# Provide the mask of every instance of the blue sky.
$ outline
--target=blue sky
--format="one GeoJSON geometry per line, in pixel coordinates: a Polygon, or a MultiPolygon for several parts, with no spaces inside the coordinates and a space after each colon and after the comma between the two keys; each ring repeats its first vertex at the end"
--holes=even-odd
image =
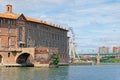
{"type": "Polygon", "coordinates": [[[63,26],[67,28],[72,27],[74,31],[75,35],[75,40],[77,47],[77,52],[80,53],[97,52],[99,46],[105,46],[110,47],[111,52],[112,51],[112,47],[115,46],[120,46],[120,23],[120,0],[30,0],[0,0],[0,13],[3,12],[5,12],[5,5],[8,4],[12,4],[13,6],[13,12],[18,13],[22,13],[27,16],[38,19],[46,21],[50,23],[57,24],[63,26]]]}

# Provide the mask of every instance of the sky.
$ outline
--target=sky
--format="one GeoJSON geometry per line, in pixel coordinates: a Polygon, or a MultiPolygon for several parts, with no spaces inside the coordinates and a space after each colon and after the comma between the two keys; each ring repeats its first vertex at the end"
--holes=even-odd
{"type": "MultiPolygon", "coordinates": [[[[18,13],[22,13],[26,16],[27,16],[41,20],[46,21],[49,23],[60,25],[67,28],[68,29],[72,27],[73,31],[74,31],[76,47],[77,53],[97,53],[98,51],[98,47],[105,46],[110,48],[110,51],[112,51],[112,47],[115,46],[120,46],[120,4],[120,0],[0,0],[0,13],[1,13],[5,12],[6,8],[5,9],[6,4],[11,4],[13,7],[13,12],[18,13]]],[[[69,30],[68,34],[72,34],[69,30]]]]}

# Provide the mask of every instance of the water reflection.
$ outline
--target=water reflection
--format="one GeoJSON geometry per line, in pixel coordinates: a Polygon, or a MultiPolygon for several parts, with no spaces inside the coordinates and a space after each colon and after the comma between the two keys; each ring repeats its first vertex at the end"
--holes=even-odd
{"type": "Polygon", "coordinates": [[[67,76],[68,74],[67,68],[38,68],[30,67],[32,68],[28,67],[30,68],[20,67],[9,67],[5,68],[7,67],[4,67],[0,68],[0,80],[67,80],[67,76]]]}
{"type": "Polygon", "coordinates": [[[68,67],[65,67],[61,68],[56,68],[50,69],[49,74],[49,79],[47,80],[68,80],[68,67]],[[52,74],[52,75],[51,76],[51,74],[52,74]]]}
{"type": "Polygon", "coordinates": [[[113,65],[115,66],[72,66],[68,67],[52,68],[41,68],[27,67],[29,68],[23,67],[0,67],[0,80],[120,80],[120,65],[115,65],[117,66],[113,65]]]}
{"type": "Polygon", "coordinates": [[[3,67],[1,68],[0,69],[1,73],[0,74],[0,80],[18,80],[18,76],[16,75],[18,72],[18,68],[9,68],[3,67]]]}

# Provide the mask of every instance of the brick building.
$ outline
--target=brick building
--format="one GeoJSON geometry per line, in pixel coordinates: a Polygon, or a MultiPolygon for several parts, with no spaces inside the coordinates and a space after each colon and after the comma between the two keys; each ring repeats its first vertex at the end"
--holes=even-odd
{"type": "Polygon", "coordinates": [[[99,52],[101,54],[105,54],[109,53],[109,47],[106,47],[102,46],[104,47],[99,47],[98,53],[99,52]]]}
{"type": "Polygon", "coordinates": [[[120,47],[113,47],[113,53],[115,54],[120,53],[120,47]]]}
{"type": "Polygon", "coordinates": [[[12,5],[6,5],[6,13],[0,13],[0,63],[3,65],[7,65],[16,64],[14,65],[30,63],[35,64],[35,62],[38,62],[39,64],[44,63],[49,64],[51,55],[54,54],[58,53],[60,58],[60,63],[68,63],[69,58],[68,49],[68,44],[67,31],[69,31],[65,29],[60,27],[53,24],[48,24],[48,23],[41,20],[37,20],[26,16],[23,15],[25,14],[17,14],[12,12],[12,5]]]}

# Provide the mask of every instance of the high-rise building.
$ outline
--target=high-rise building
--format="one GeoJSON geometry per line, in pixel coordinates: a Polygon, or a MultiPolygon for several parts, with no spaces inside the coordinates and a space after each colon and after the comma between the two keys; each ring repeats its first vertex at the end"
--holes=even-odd
{"type": "Polygon", "coordinates": [[[99,51],[97,51],[101,54],[105,54],[109,53],[109,49],[110,48],[106,47],[102,46],[104,47],[99,47],[99,51]]]}
{"type": "Polygon", "coordinates": [[[120,53],[120,47],[113,47],[113,53],[114,53],[117,54],[115,53],[120,53]]]}

